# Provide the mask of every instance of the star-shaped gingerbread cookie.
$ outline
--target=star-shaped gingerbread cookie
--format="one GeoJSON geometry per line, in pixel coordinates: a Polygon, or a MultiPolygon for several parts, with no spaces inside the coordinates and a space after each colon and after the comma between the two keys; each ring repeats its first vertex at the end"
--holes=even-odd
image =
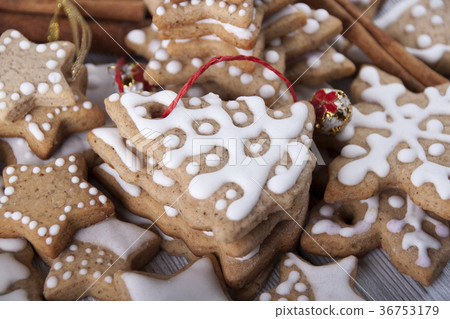
{"type": "Polygon", "coordinates": [[[276,300],[281,301],[306,301],[310,300],[321,301],[359,301],[364,300],[354,289],[355,280],[357,265],[357,258],[353,256],[322,266],[314,266],[292,253],[287,253],[281,262],[280,275],[280,284],[271,290],[260,295],[259,300],[264,301],[276,300]]]}
{"type": "Polygon", "coordinates": [[[0,277],[0,301],[17,301],[42,300],[42,280],[37,270],[32,266],[32,262],[34,254],[33,250],[26,240],[18,238],[16,239],[0,239],[0,267],[2,274],[0,277]]]}
{"type": "Polygon", "coordinates": [[[75,50],[73,43],[61,41],[44,44],[35,44],[29,41],[18,30],[7,30],[0,36],[0,121],[10,122],[21,118],[34,107],[41,106],[48,106],[75,105],[75,100],[71,89],[65,78],[69,75],[75,50]]]}
{"type": "Polygon", "coordinates": [[[326,202],[340,202],[355,199],[366,199],[378,193],[387,187],[398,186],[408,193],[414,203],[445,218],[450,220],[450,84],[427,88],[423,93],[415,94],[407,90],[400,80],[372,66],[364,66],[352,86],[353,97],[361,103],[354,105],[352,119],[342,132],[337,135],[337,139],[345,144],[339,156],[329,166],[330,177],[324,197],[326,202]]]}
{"type": "Polygon", "coordinates": [[[120,300],[145,301],[228,301],[229,297],[220,272],[220,267],[213,255],[203,258],[187,266],[171,276],[166,276],[140,272],[119,272],[114,275],[114,283],[119,295],[120,300]]]}
{"type": "Polygon", "coordinates": [[[4,195],[0,199],[0,237],[7,238],[25,237],[40,254],[53,258],[57,257],[69,241],[76,230],[96,223],[106,218],[114,213],[114,207],[110,200],[96,188],[86,182],[87,176],[87,170],[84,158],[80,155],[76,154],[60,158],[48,164],[41,166],[15,165],[8,166],[4,169],[3,174],[5,185],[4,195]]]}
{"type": "Polygon", "coordinates": [[[143,268],[158,252],[161,239],[152,232],[129,223],[123,222],[112,217],[96,224],[80,230],[75,233],[73,240],[65,250],[55,260],[47,260],[51,267],[46,279],[44,289],[44,295],[47,300],[77,300],[90,296],[100,300],[116,300],[117,296],[113,283],[113,276],[118,270],[126,271],[143,268]]]}
{"type": "Polygon", "coordinates": [[[88,130],[103,125],[105,121],[105,115],[101,108],[86,98],[82,91],[84,84],[79,79],[87,77],[86,68],[82,68],[77,78],[77,81],[72,84],[76,104],[57,107],[42,106],[34,108],[22,118],[12,123],[0,122],[0,136],[5,137],[22,137],[26,139],[33,153],[42,159],[48,159],[53,153],[64,141],[66,137],[72,134],[88,130]]]}
{"type": "Polygon", "coordinates": [[[399,189],[393,188],[386,190],[367,200],[356,200],[332,204],[321,203],[312,209],[310,219],[301,240],[302,249],[317,255],[329,255],[337,257],[345,257],[351,255],[362,255],[381,245],[389,255],[391,261],[399,271],[428,286],[437,278],[449,260],[450,244],[449,228],[450,222],[444,220],[414,204],[409,196],[399,189]]]}

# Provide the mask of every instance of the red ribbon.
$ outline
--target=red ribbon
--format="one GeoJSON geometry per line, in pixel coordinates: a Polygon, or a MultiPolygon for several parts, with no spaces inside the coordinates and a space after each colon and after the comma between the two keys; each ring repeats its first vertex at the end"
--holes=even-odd
{"type": "Polygon", "coordinates": [[[124,91],[124,89],[122,81],[122,71],[121,71],[126,61],[125,57],[123,57],[119,59],[116,64],[115,75],[115,81],[117,84],[119,93],[123,93],[124,91]]]}
{"type": "Polygon", "coordinates": [[[211,58],[208,62],[198,69],[198,70],[181,89],[176,97],[162,115],[161,118],[164,118],[168,116],[176,106],[181,98],[186,94],[189,89],[198,78],[212,65],[222,62],[226,61],[245,60],[254,62],[262,65],[272,71],[278,76],[287,84],[295,102],[299,101],[298,100],[296,95],[289,80],[280,72],[274,68],[268,63],[256,57],[252,56],[236,55],[238,56],[219,56],[211,58]]]}

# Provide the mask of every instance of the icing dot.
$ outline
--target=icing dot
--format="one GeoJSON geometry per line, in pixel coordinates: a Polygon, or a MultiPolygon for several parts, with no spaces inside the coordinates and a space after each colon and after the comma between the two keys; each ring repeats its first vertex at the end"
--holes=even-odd
{"type": "Polygon", "coordinates": [[[0,109],[5,109],[6,107],[6,103],[4,102],[0,102],[0,109]]]}
{"type": "Polygon", "coordinates": [[[17,101],[20,97],[21,96],[17,93],[13,93],[12,95],[11,93],[11,99],[15,101],[17,101]]]}
{"type": "Polygon", "coordinates": [[[78,250],[78,246],[76,245],[72,245],[68,248],[72,251],[77,251],[78,250]]]}
{"type": "Polygon", "coordinates": [[[48,76],[48,80],[52,83],[57,83],[61,81],[61,75],[57,72],[51,72],[48,76]]]}
{"type": "Polygon", "coordinates": [[[52,43],[51,43],[49,47],[50,47],[51,50],[55,51],[59,48],[59,44],[55,42],[54,42],[52,43]]]}
{"type": "Polygon", "coordinates": [[[189,104],[193,106],[199,106],[201,104],[201,100],[197,97],[194,97],[189,100],[189,104]]]}
{"type": "Polygon", "coordinates": [[[222,8],[226,6],[226,5],[224,1],[220,1],[219,4],[220,7],[222,8]]]}
{"type": "Polygon", "coordinates": [[[112,283],[112,277],[110,276],[106,276],[104,279],[104,281],[108,283],[112,283]]]}
{"type": "Polygon", "coordinates": [[[320,25],[318,21],[313,19],[307,19],[307,21],[306,25],[302,28],[303,32],[307,33],[308,34],[313,34],[317,32],[320,28],[320,25]]]}
{"type": "Polygon", "coordinates": [[[444,21],[442,17],[438,15],[433,15],[431,19],[432,24],[435,25],[440,25],[444,23],[444,21]]]}
{"type": "Polygon", "coordinates": [[[5,212],[4,215],[5,218],[11,218],[11,214],[12,216],[11,212],[5,212]]]}
{"type": "Polygon", "coordinates": [[[165,137],[163,141],[163,145],[167,148],[174,148],[178,146],[180,142],[180,140],[178,136],[174,135],[169,135],[165,137]]]}
{"type": "Polygon", "coordinates": [[[106,253],[102,250],[98,252],[99,255],[104,256],[105,254],[106,253]]]}
{"type": "Polygon", "coordinates": [[[67,217],[63,214],[59,216],[59,220],[62,221],[66,220],[67,217]]]}
{"type": "Polygon", "coordinates": [[[8,201],[8,197],[6,196],[2,196],[0,199],[0,201],[2,204],[7,202],[8,201]]]}
{"type": "Polygon", "coordinates": [[[28,50],[30,47],[30,42],[26,40],[24,40],[19,43],[19,47],[23,50],[28,50]]]}
{"type": "Polygon", "coordinates": [[[216,202],[215,207],[217,210],[221,210],[225,209],[227,205],[227,201],[223,199],[221,199],[216,202]]]}
{"type": "Polygon", "coordinates": [[[157,15],[161,15],[160,16],[165,14],[165,12],[166,12],[164,7],[160,6],[158,8],[157,6],[156,13],[157,15]]]}
{"type": "Polygon", "coordinates": [[[42,53],[46,51],[47,47],[45,44],[40,44],[36,46],[36,50],[38,53],[42,53]]]}
{"type": "Polygon", "coordinates": [[[32,230],[35,228],[36,228],[37,224],[37,222],[35,221],[31,221],[28,226],[29,226],[29,229],[32,230]]]}
{"type": "Polygon", "coordinates": [[[92,252],[92,249],[90,248],[86,248],[85,251],[88,255],[89,254],[92,252]]]}
{"type": "Polygon", "coordinates": [[[444,2],[441,0],[430,0],[429,7],[430,5],[430,8],[434,9],[443,8],[444,6],[444,2]]]}
{"type": "Polygon", "coordinates": [[[22,224],[26,224],[25,225],[29,223],[30,221],[30,217],[26,216],[25,215],[22,219],[22,224]]]}
{"type": "Polygon", "coordinates": [[[157,61],[153,60],[151,60],[149,64],[149,68],[154,70],[158,70],[161,69],[161,63],[157,61]]]}
{"type": "Polygon", "coordinates": [[[234,109],[238,109],[239,107],[239,103],[236,101],[228,101],[226,105],[227,108],[231,110],[234,109]]]}
{"type": "Polygon", "coordinates": [[[82,189],[84,189],[88,188],[89,185],[85,182],[81,182],[83,183],[80,183],[79,187],[82,189]]]}
{"type": "Polygon", "coordinates": [[[226,194],[226,198],[229,199],[233,199],[237,196],[237,192],[233,189],[231,189],[227,191],[226,194]]]}
{"type": "Polygon", "coordinates": [[[60,226],[58,225],[52,225],[49,230],[49,234],[53,236],[55,236],[59,233],[60,229],[60,226]]]}
{"type": "Polygon", "coordinates": [[[220,157],[216,154],[209,154],[207,155],[206,156],[206,165],[210,167],[215,167],[219,165],[220,163],[220,157]]]}
{"type": "Polygon", "coordinates": [[[202,134],[209,135],[207,134],[212,134],[214,132],[214,128],[212,124],[205,122],[206,123],[202,123],[198,128],[198,131],[202,134]]]}
{"type": "Polygon", "coordinates": [[[11,37],[17,39],[19,38],[21,34],[20,33],[20,32],[16,30],[12,30],[10,34],[11,37]]]}
{"type": "Polygon", "coordinates": [[[9,196],[13,194],[14,192],[14,188],[11,186],[9,186],[5,188],[4,193],[7,196],[9,196]]]}
{"type": "Polygon", "coordinates": [[[234,5],[230,5],[228,9],[229,13],[234,13],[237,9],[236,5],[232,4],[234,5]]]}
{"type": "Polygon", "coordinates": [[[278,62],[280,57],[278,53],[279,52],[277,52],[273,50],[268,50],[265,55],[265,59],[270,63],[274,63],[278,62]]]}
{"type": "Polygon", "coordinates": [[[314,12],[314,17],[317,21],[321,22],[327,20],[329,17],[329,12],[323,9],[319,9],[314,12]]]}
{"type": "Polygon", "coordinates": [[[411,24],[407,24],[405,27],[405,31],[408,33],[411,33],[415,31],[415,26],[411,24]]]}
{"type": "Polygon", "coordinates": [[[82,268],[84,269],[80,269],[79,274],[82,275],[86,275],[88,271],[86,270],[88,269],[82,268]]]}
{"type": "Polygon", "coordinates": [[[229,70],[229,74],[234,77],[239,76],[242,74],[242,70],[241,70],[238,68],[234,66],[230,66],[228,72],[229,70]]]}
{"type": "Polygon", "coordinates": [[[426,34],[421,34],[417,39],[417,43],[420,48],[426,48],[432,45],[432,40],[430,36],[426,34]]]}
{"type": "Polygon", "coordinates": [[[19,212],[14,212],[13,214],[12,212],[11,218],[16,221],[20,220],[22,218],[22,214],[19,212]]]}
{"type": "Polygon", "coordinates": [[[417,157],[417,155],[415,151],[411,149],[403,149],[399,151],[397,155],[398,160],[404,163],[411,163],[415,161],[417,157]]]}
{"type": "Polygon", "coordinates": [[[99,201],[103,204],[105,204],[107,200],[107,197],[103,195],[100,195],[99,197],[99,201]]]}
{"type": "Polygon", "coordinates": [[[418,18],[424,16],[427,12],[426,8],[424,6],[420,5],[417,5],[412,8],[411,12],[413,16],[413,17],[418,18]]]}
{"type": "Polygon", "coordinates": [[[63,277],[62,275],[63,280],[67,280],[71,278],[72,274],[72,272],[70,271],[66,271],[63,275],[63,277]]]}
{"type": "Polygon", "coordinates": [[[248,84],[252,82],[253,80],[253,76],[251,74],[245,73],[241,75],[240,80],[242,84],[248,84]]]}
{"type": "Polygon", "coordinates": [[[45,236],[47,232],[47,228],[45,227],[40,227],[37,232],[40,237],[41,237],[45,236]]]}
{"type": "Polygon", "coordinates": [[[62,86],[59,84],[55,84],[53,87],[53,89],[54,93],[59,94],[62,92],[62,86]]]}
{"type": "Polygon", "coordinates": [[[95,271],[93,274],[93,278],[95,278],[95,279],[100,277],[101,276],[101,272],[99,271],[95,271]]]}
{"type": "Polygon", "coordinates": [[[332,56],[333,61],[336,63],[343,63],[346,59],[346,58],[343,54],[335,52],[332,56]]]}
{"type": "Polygon", "coordinates": [[[275,94],[275,89],[272,85],[266,84],[262,86],[259,91],[261,97],[264,98],[269,98],[274,96],[275,94]]]}
{"type": "Polygon", "coordinates": [[[110,102],[115,102],[119,100],[120,96],[119,94],[115,93],[111,95],[110,95],[108,99],[109,99],[110,102]]]}
{"type": "Polygon", "coordinates": [[[192,65],[195,67],[200,68],[203,64],[202,60],[198,58],[193,58],[191,61],[192,65]]]}
{"type": "Polygon", "coordinates": [[[169,59],[169,54],[168,56],[167,50],[163,49],[158,49],[154,54],[154,58],[157,60],[161,61],[165,61],[169,59]]]}
{"type": "Polygon", "coordinates": [[[0,52],[4,52],[6,49],[7,48],[3,45],[0,45],[0,52]]]}
{"type": "Polygon", "coordinates": [[[427,131],[429,131],[435,133],[442,133],[444,128],[443,123],[440,121],[435,119],[431,119],[433,120],[428,121],[426,125],[427,131]]]}
{"type": "Polygon", "coordinates": [[[246,123],[248,120],[248,118],[246,114],[242,112],[238,112],[233,115],[233,119],[235,123],[240,124],[246,123]]]}
{"type": "Polygon", "coordinates": [[[56,270],[60,270],[62,268],[63,264],[62,262],[58,262],[54,264],[53,268],[56,270]]]}
{"type": "Polygon", "coordinates": [[[399,196],[395,195],[391,196],[390,196],[388,200],[389,205],[394,208],[399,208],[403,207],[403,206],[405,202],[403,198],[399,196]]]}
{"type": "Polygon", "coordinates": [[[79,183],[80,179],[77,177],[75,176],[71,178],[71,182],[75,184],[79,183]]]}
{"type": "Polygon", "coordinates": [[[56,287],[58,283],[58,281],[56,277],[54,276],[52,276],[47,279],[46,284],[47,288],[52,289],[56,287]]]}
{"type": "Polygon", "coordinates": [[[73,164],[69,166],[68,170],[70,173],[74,173],[77,172],[78,168],[77,165],[73,164]]]}
{"type": "Polygon", "coordinates": [[[94,200],[90,200],[89,204],[92,206],[95,205],[96,201],[94,200]]]}
{"type": "Polygon", "coordinates": [[[428,149],[428,153],[433,156],[439,156],[445,153],[445,148],[443,144],[439,143],[435,143],[431,145],[430,146],[428,149]]]}
{"type": "Polygon", "coordinates": [[[84,203],[80,202],[77,204],[77,207],[81,209],[84,208],[85,204],[84,206],[84,203]]]}
{"type": "Polygon", "coordinates": [[[7,37],[5,38],[4,39],[4,44],[7,45],[11,43],[12,39],[8,37],[7,37]]]}
{"type": "Polygon", "coordinates": [[[190,162],[186,167],[186,172],[191,175],[195,175],[199,172],[200,168],[199,164],[196,162],[190,162]]]}
{"type": "Polygon", "coordinates": [[[54,118],[54,115],[50,113],[47,113],[47,116],[46,114],[47,118],[52,119],[54,118]]]}
{"type": "Polygon", "coordinates": [[[68,262],[73,262],[74,261],[74,257],[75,256],[71,255],[67,257],[66,257],[65,261],[68,262]]]}
{"type": "Polygon", "coordinates": [[[275,112],[273,113],[275,118],[280,118],[285,114],[281,111],[279,110],[275,110],[277,111],[273,111],[275,112]]]}
{"type": "Polygon", "coordinates": [[[58,63],[57,61],[53,60],[48,60],[46,63],[46,67],[51,70],[55,69],[57,67],[58,63]]]}
{"type": "Polygon", "coordinates": [[[65,164],[65,160],[63,158],[59,158],[55,161],[55,165],[59,167],[61,167],[65,164]]]}
{"type": "Polygon", "coordinates": [[[14,173],[15,170],[14,167],[7,167],[6,170],[6,174],[10,175],[14,173]]]}
{"type": "Polygon", "coordinates": [[[82,266],[86,266],[88,263],[88,261],[87,260],[83,260],[81,263],[82,266]]]}
{"type": "Polygon", "coordinates": [[[98,190],[94,187],[93,187],[89,189],[89,194],[93,195],[97,195],[98,194],[98,190]]]}
{"type": "Polygon", "coordinates": [[[101,258],[97,258],[96,261],[96,263],[101,264],[103,263],[103,259],[101,258]]]}
{"type": "Polygon", "coordinates": [[[75,162],[76,158],[74,155],[72,155],[69,157],[69,161],[71,162],[75,162]]]}
{"type": "Polygon", "coordinates": [[[265,79],[269,81],[273,81],[279,78],[278,77],[273,71],[272,71],[266,68],[265,68],[263,72],[263,75],[265,79]]]}
{"type": "Polygon", "coordinates": [[[182,65],[179,61],[173,60],[166,65],[166,69],[169,73],[174,74],[175,74],[181,71],[182,67],[182,65]]]}
{"type": "Polygon", "coordinates": [[[84,101],[86,102],[82,102],[84,103],[82,104],[85,109],[91,109],[93,105],[92,104],[90,101],[84,101]]]}
{"type": "Polygon", "coordinates": [[[284,166],[279,165],[277,166],[276,166],[275,170],[275,174],[278,175],[280,175],[286,173],[288,171],[286,167],[284,166]]]}
{"type": "Polygon", "coordinates": [[[239,12],[239,16],[243,16],[247,13],[246,12],[244,9],[240,9],[239,12]]]}
{"type": "Polygon", "coordinates": [[[49,131],[51,129],[51,125],[48,123],[43,123],[42,126],[45,131],[49,131]]]}

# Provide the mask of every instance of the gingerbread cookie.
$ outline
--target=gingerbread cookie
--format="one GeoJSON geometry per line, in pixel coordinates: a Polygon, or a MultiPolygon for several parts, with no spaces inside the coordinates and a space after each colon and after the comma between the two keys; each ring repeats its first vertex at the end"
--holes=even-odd
{"type": "Polygon", "coordinates": [[[96,224],[80,230],[75,233],[73,240],[67,248],[54,260],[47,260],[51,267],[45,282],[44,295],[47,300],[78,300],[90,296],[100,300],[117,300],[117,295],[113,283],[113,275],[120,270],[128,271],[134,269],[139,269],[146,265],[159,251],[160,238],[155,234],[147,230],[131,224],[120,221],[114,218],[110,218],[96,224]]]}
{"type": "Polygon", "coordinates": [[[0,38],[0,120],[4,122],[11,122],[24,117],[26,113],[38,106],[47,106],[75,105],[74,96],[65,78],[69,74],[76,47],[72,43],[63,41],[37,45],[27,40],[18,30],[6,30],[0,38]]]}
{"type": "Polygon", "coordinates": [[[276,300],[281,301],[306,301],[310,300],[323,301],[359,301],[364,300],[354,289],[357,265],[357,258],[353,256],[322,266],[314,266],[292,253],[287,253],[282,261],[280,268],[280,284],[271,290],[260,295],[259,300],[264,301],[276,300]]]}
{"type": "MultiPolygon", "coordinates": [[[[42,159],[48,159],[64,140],[66,136],[79,132],[88,130],[103,125],[105,121],[105,114],[98,106],[86,98],[82,92],[83,83],[75,83],[73,89],[76,104],[58,107],[41,106],[35,107],[22,118],[12,123],[4,122],[0,124],[0,136],[7,137],[24,137],[35,155],[42,159]]],[[[86,69],[82,68],[78,78],[86,77],[86,69]]]]}
{"type": "Polygon", "coordinates": [[[155,220],[155,224],[166,234],[170,236],[168,240],[173,241],[173,237],[182,239],[193,253],[200,257],[210,253],[216,254],[219,258],[227,285],[235,289],[240,289],[246,285],[273,261],[282,251],[286,251],[292,248],[301,231],[300,225],[304,224],[306,209],[302,211],[299,207],[306,207],[308,195],[299,196],[298,207],[287,212],[280,212],[281,217],[291,216],[297,220],[279,223],[280,218],[275,216],[269,216],[268,220],[262,223],[246,236],[237,242],[222,245],[216,240],[213,232],[196,230],[189,227],[183,219],[179,212],[168,206],[164,206],[158,203],[143,190],[136,186],[128,183],[121,179],[117,172],[105,163],[94,169],[95,177],[107,188],[109,192],[123,204],[127,209],[140,216],[155,220]]]}
{"type": "Polygon", "coordinates": [[[0,277],[0,301],[17,301],[42,300],[42,280],[38,272],[32,265],[32,261],[34,253],[30,245],[23,239],[0,239],[0,266],[2,273],[0,277]]]}
{"type": "MultiPolygon", "coordinates": [[[[212,94],[196,99],[183,99],[166,119],[149,119],[147,114],[157,114],[162,102],[167,105],[176,94],[166,91],[148,95],[128,94],[111,96],[106,102],[108,112],[119,127],[119,132],[133,144],[143,154],[150,152],[157,164],[164,156],[163,162],[153,173],[160,171],[171,180],[169,186],[179,183],[178,189],[185,189],[190,183],[189,192],[181,193],[183,200],[177,202],[176,207],[182,213],[185,220],[195,228],[212,230],[220,242],[232,242],[242,237],[273,212],[281,209],[270,197],[274,198],[285,209],[292,207],[295,197],[306,187],[314,160],[308,149],[311,134],[313,117],[311,105],[302,102],[284,106],[274,111],[267,109],[260,97],[243,97],[235,101],[224,102],[216,95],[212,94]],[[238,148],[227,146],[231,131],[236,131],[244,140],[249,139],[249,154],[245,149],[243,140],[238,140],[238,148]],[[285,163],[284,170],[280,164],[285,151],[275,155],[275,146],[268,143],[275,143],[283,150],[289,150],[290,161],[285,163]],[[189,150],[195,141],[208,143],[212,140],[221,141],[219,145],[214,144],[202,147],[203,151],[192,149],[193,153],[189,150]],[[184,119],[174,127],[170,118],[184,119]],[[255,162],[257,157],[266,161],[266,166],[255,162]],[[237,159],[237,164],[230,165],[229,159],[237,159]],[[139,115],[134,111],[137,106],[141,107],[139,115]],[[196,119],[193,128],[191,115],[196,119]],[[254,139],[261,133],[260,142],[254,139]],[[265,186],[270,193],[262,192],[265,186]],[[207,212],[215,211],[214,217],[207,212]],[[279,167],[275,174],[274,165],[279,167]],[[260,216],[255,212],[261,212],[264,217],[260,216]],[[264,141],[265,145],[259,144],[264,141]]],[[[141,183],[143,188],[151,195],[156,196],[154,183],[141,183]]],[[[173,201],[164,204],[171,205],[173,201]]]]}
{"type": "Polygon", "coordinates": [[[182,25],[186,25],[195,24],[199,21],[204,20],[212,20],[228,24],[233,26],[245,28],[251,24],[253,16],[254,6],[254,1],[250,0],[244,0],[241,4],[229,3],[224,1],[204,0],[197,0],[184,2],[176,4],[163,0],[146,0],[145,2],[149,10],[153,17],[153,23],[159,28],[168,29],[182,25]]]}
{"type": "Polygon", "coordinates": [[[296,83],[311,86],[319,85],[319,84],[332,81],[337,79],[341,79],[353,75],[356,69],[354,64],[342,54],[330,47],[320,47],[318,50],[309,52],[288,62],[290,63],[286,68],[286,75],[289,80],[296,83]]]}
{"type": "Polygon", "coordinates": [[[450,15],[450,5],[447,1],[439,0],[413,0],[400,2],[394,6],[384,15],[374,22],[390,35],[406,47],[408,51],[426,63],[439,72],[447,76],[450,76],[450,40],[448,33],[450,26],[449,13],[450,15]]]}
{"type": "Polygon", "coordinates": [[[386,187],[397,186],[405,190],[416,204],[445,218],[450,220],[450,166],[450,133],[448,129],[450,121],[450,101],[448,84],[427,88],[423,93],[415,94],[408,91],[400,80],[372,66],[364,66],[352,86],[353,96],[360,103],[354,106],[352,119],[341,133],[337,134],[337,139],[346,144],[341,153],[330,165],[330,180],[325,193],[325,201],[334,202],[369,198],[386,187]]]}
{"type": "Polygon", "coordinates": [[[223,281],[218,263],[212,255],[201,259],[187,266],[171,276],[167,276],[138,272],[119,272],[114,275],[114,284],[119,294],[120,300],[143,301],[224,301],[230,300],[223,281]]]}
{"type": "Polygon", "coordinates": [[[85,160],[79,155],[75,154],[66,157],[57,159],[51,163],[41,166],[15,165],[7,166],[3,172],[5,184],[4,196],[0,197],[0,214],[1,218],[0,231],[0,237],[7,238],[25,237],[40,254],[54,258],[63,250],[76,230],[93,224],[106,218],[114,213],[114,208],[111,202],[96,188],[86,182],[87,175],[85,160]]]}
{"type": "Polygon", "coordinates": [[[437,277],[448,262],[450,249],[449,222],[442,219],[414,204],[409,196],[399,189],[388,189],[373,197],[366,200],[357,200],[333,204],[322,203],[313,208],[310,220],[301,239],[301,245],[303,249],[314,254],[344,257],[352,254],[361,255],[376,248],[381,244],[389,255],[392,262],[399,271],[410,276],[428,287],[437,277]]]}

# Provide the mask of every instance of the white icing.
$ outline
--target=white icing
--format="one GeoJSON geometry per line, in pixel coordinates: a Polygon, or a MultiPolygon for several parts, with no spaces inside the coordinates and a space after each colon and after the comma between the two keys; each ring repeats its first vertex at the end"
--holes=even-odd
{"type": "Polygon", "coordinates": [[[16,260],[14,256],[10,253],[0,253],[0,270],[1,268],[0,277],[0,294],[5,292],[12,285],[16,282],[22,280],[26,279],[30,276],[30,272],[28,268],[24,265],[16,260]]]}
{"type": "MultiPolygon", "coordinates": [[[[260,185],[264,185],[272,166],[281,158],[286,150],[295,161],[287,174],[274,176],[268,183],[269,189],[278,194],[282,193],[294,185],[304,166],[309,159],[308,148],[302,144],[290,141],[297,137],[303,128],[308,114],[308,108],[302,103],[296,103],[291,106],[291,116],[283,119],[274,119],[267,114],[266,107],[262,99],[258,97],[242,97],[237,100],[247,104],[257,122],[245,127],[237,127],[232,123],[228,114],[222,107],[222,102],[217,95],[211,94],[207,95],[202,98],[210,106],[200,109],[186,109],[181,101],[168,117],[161,119],[148,119],[140,117],[133,111],[136,106],[151,102],[158,102],[168,106],[176,94],[169,91],[155,93],[150,96],[144,96],[133,93],[127,93],[121,96],[121,102],[139,131],[150,131],[153,139],[174,127],[173,118],[177,118],[177,127],[186,133],[186,140],[185,144],[176,149],[167,150],[163,158],[163,165],[169,169],[174,169],[180,166],[185,159],[202,153],[206,153],[220,142],[220,146],[228,146],[230,138],[236,141],[234,137],[238,133],[241,138],[238,142],[242,145],[245,139],[252,138],[264,130],[271,138],[272,147],[261,157],[267,165],[263,165],[251,159],[249,165],[231,165],[227,162],[220,170],[206,174],[196,175],[190,182],[189,191],[192,196],[198,199],[205,199],[211,196],[224,184],[228,182],[238,184],[244,191],[244,196],[230,204],[227,209],[227,217],[234,220],[239,220],[243,218],[251,211],[258,200],[261,193],[260,185]],[[220,130],[210,138],[206,140],[199,135],[192,126],[192,120],[202,120],[206,118],[211,119],[220,124],[220,130]],[[201,150],[198,144],[199,140],[202,140],[201,150]]],[[[247,157],[243,147],[228,147],[229,156],[236,163],[244,163],[247,157]]],[[[232,118],[236,121],[236,112],[232,118]]]]}
{"type": "Polygon", "coordinates": [[[98,167],[113,177],[123,190],[133,197],[139,197],[141,193],[141,188],[135,185],[125,182],[119,175],[115,169],[111,168],[108,164],[104,163],[103,163],[98,167]]]}
{"type": "Polygon", "coordinates": [[[418,257],[416,261],[416,265],[426,268],[431,266],[431,260],[428,254],[428,250],[431,249],[439,250],[441,246],[440,242],[435,238],[427,233],[422,228],[422,224],[426,221],[432,223],[435,227],[435,231],[438,236],[442,238],[445,238],[449,236],[449,228],[439,221],[428,216],[423,209],[413,203],[409,196],[407,196],[407,205],[405,217],[401,220],[395,219],[390,220],[386,225],[388,230],[393,233],[398,233],[402,231],[406,225],[411,225],[415,230],[411,232],[406,232],[403,237],[402,242],[402,249],[407,250],[411,247],[416,247],[418,252],[418,257]]]}
{"type": "Polygon", "coordinates": [[[126,223],[113,218],[110,218],[89,227],[80,230],[75,234],[74,239],[83,242],[89,243],[109,249],[122,259],[125,260],[147,242],[155,239],[156,235],[139,227],[132,224],[126,223]],[[116,235],[120,233],[120,237],[116,235]]]}
{"type": "Polygon", "coordinates": [[[228,300],[215,273],[213,265],[209,258],[202,258],[191,265],[188,269],[183,271],[167,280],[154,278],[136,273],[128,272],[122,273],[120,277],[123,281],[128,290],[131,300],[136,301],[161,301],[165,300],[178,301],[186,300],[193,301],[223,301],[228,300]]]}
{"type": "Polygon", "coordinates": [[[285,260],[284,265],[291,268],[294,265],[299,268],[306,278],[314,295],[316,301],[359,301],[364,300],[354,292],[349,283],[352,280],[351,275],[357,264],[357,258],[353,256],[350,256],[333,263],[322,266],[314,266],[307,263],[291,253],[286,254],[289,258],[285,260]]]}
{"type": "Polygon", "coordinates": [[[164,206],[164,209],[166,213],[169,217],[176,217],[179,213],[175,208],[168,206],[164,206]]]}
{"type": "Polygon", "coordinates": [[[8,252],[17,252],[21,251],[26,248],[27,242],[27,241],[23,239],[6,239],[0,238],[0,250],[2,250],[8,252]]]}
{"type": "Polygon", "coordinates": [[[236,257],[235,259],[239,261],[244,261],[248,260],[252,258],[258,254],[260,250],[260,245],[259,245],[256,247],[249,253],[245,256],[241,257],[236,257]]]}
{"type": "Polygon", "coordinates": [[[404,95],[407,91],[403,84],[393,83],[382,85],[376,68],[368,66],[362,69],[360,75],[361,79],[371,85],[361,93],[364,101],[379,104],[383,110],[366,114],[361,113],[356,106],[353,110],[352,121],[345,127],[343,132],[337,135],[339,140],[347,140],[353,136],[356,127],[364,127],[390,131],[390,135],[386,137],[374,132],[366,137],[366,141],[370,149],[366,156],[350,162],[342,167],[338,173],[338,178],[341,183],[351,186],[359,184],[371,170],[382,179],[389,174],[391,167],[386,159],[396,146],[402,142],[406,142],[411,150],[406,152],[400,151],[398,155],[400,161],[410,161],[413,157],[412,151],[421,163],[412,173],[411,180],[414,186],[419,187],[425,183],[432,183],[440,197],[444,200],[450,199],[450,168],[428,160],[426,151],[420,143],[419,139],[435,140],[445,143],[450,143],[450,135],[442,133],[438,134],[419,129],[419,124],[432,116],[450,116],[450,87],[443,97],[436,88],[430,87],[425,89],[424,93],[428,100],[427,105],[423,108],[411,103],[400,106],[396,102],[398,98],[404,95]],[[388,122],[388,117],[393,120],[388,122]]]}
{"type": "MultiPolygon", "coordinates": [[[[373,224],[376,222],[378,214],[379,202],[378,196],[375,196],[366,200],[362,200],[361,203],[366,203],[368,207],[363,219],[358,221],[355,225],[351,226],[343,227],[329,219],[322,219],[315,223],[311,231],[314,234],[320,234],[325,233],[329,235],[339,235],[346,238],[361,234],[369,231],[373,224]]],[[[333,209],[333,206],[329,205],[325,205],[329,210],[333,209]]],[[[322,213],[323,206],[320,213],[325,217],[322,213]]]]}

